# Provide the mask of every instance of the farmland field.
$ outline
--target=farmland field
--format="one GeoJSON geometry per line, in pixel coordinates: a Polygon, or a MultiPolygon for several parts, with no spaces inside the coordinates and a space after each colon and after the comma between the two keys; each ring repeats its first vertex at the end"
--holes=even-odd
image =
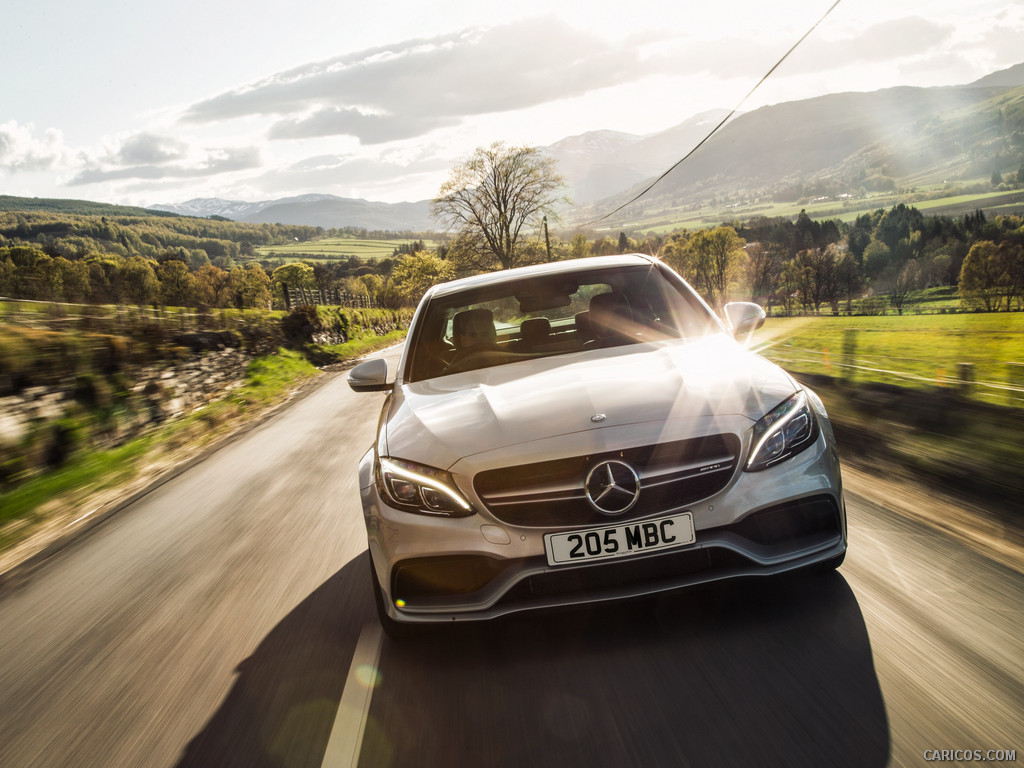
{"type": "Polygon", "coordinates": [[[967,388],[971,397],[991,403],[1024,407],[1024,313],[1003,313],[853,317],[830,317],[769,318],[763,328],[755,334],[752,346],[765,356],[793,372],[825,374],[851,381],[877,381],[918,388],[939,387],[967,388]]]}
{"type": "MultiPolygon", "coordinates": [[[[262,246],[257,249],[257,253],[260,258],[270,258],[279,257],[295,259],[330,260],[345,259],[354,256],[364,261],[374,258],[378,260],[391,257],[398,246],[416,242],[416,239],[368,239],[349,237],[327,238],[315,241],[296,242],[284,245],[262,246]]],[[[427,241],[427,247],[433,248],[436,244],[427,241]]]]}
{"type": "Polygon", "coordinates": [[[696,229],[716,226],[736,219],[748,221],[756,216],[795,218],[802,209],[814,219],[834,218],[850,223],[862,214],[888,208],[900,202],[912,205],[928,215],[960,216],[980,208],[992,214],[1020,213],[1024,208],[1024,192],[1018,190],[1009,192],[1001,191],[942,197],[940,190],[923,188],[915,192],[904,194],[884,193],[862,198],[853,197],[844,199],[831,198],[794,202],[777,202],[767,201],[729,206],[706,206],[698,210],[667,210],[645,214],[632,221],[610,225],[608,231],[624,227],[665,234],[679,228],[696,229]]]}

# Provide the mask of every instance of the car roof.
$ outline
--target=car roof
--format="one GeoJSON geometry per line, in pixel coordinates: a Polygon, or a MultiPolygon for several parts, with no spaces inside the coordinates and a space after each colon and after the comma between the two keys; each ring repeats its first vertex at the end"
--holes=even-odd
{"type": "Polygon", "coordinates": [[[656,261],[650,257],[637,253],[629,254],[591,257],[533,265],[471,276],[436,285],[428,291],[426,298],[435,298],[485,286],[490,286],[527,278],[557,274],[568,274],[589,269],[598,268],[650,265],[656,261]]]}

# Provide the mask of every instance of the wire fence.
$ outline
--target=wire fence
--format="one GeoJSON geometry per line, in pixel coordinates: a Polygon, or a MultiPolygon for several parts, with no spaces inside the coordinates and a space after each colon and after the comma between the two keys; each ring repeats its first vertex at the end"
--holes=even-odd
{"type": "Polygon", "coordinates": [[[335,289],[324,290],[320,289],[291,288],[286,286],[285,292],[288,308],[304,305],[325,306],[337,306],[349,308],[379,308],[379,304],[368,295],[357,295],[335,289]]]}

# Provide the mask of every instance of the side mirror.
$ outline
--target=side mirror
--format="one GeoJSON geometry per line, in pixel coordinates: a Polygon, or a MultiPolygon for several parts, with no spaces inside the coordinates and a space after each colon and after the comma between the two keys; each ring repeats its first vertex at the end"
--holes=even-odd
{"type": "Polygon", "coordinates": [[[732,331],[734,338],[738,339],[748,336],[764,325],[766,316],[765,311],[757,304],[749,302],[733,302],[725,305],[724,312],[727,321],[732,331]]]}
{"type": "Polygon", "coordinates": [[[374,359],[362,363],[354,367],[350,372],[348,378],[349,385],[354,391],[359,392],[387,391],[393,389],[393,383],[387,383],[387,362],[383,359],[374,359]]]}

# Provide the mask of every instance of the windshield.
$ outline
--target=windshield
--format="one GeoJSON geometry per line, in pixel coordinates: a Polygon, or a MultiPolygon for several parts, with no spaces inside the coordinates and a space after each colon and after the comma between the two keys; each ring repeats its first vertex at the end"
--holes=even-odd
{"type": "Polygon", "coordinates": [[[505,281],[431,299],[411,337],[413,346],[407,381],[415,381],[524,360],[616,346],[698,336],[719,328],[713,316],[685,284],[667,279],[655,265],[595,269],[505,281]]]}

